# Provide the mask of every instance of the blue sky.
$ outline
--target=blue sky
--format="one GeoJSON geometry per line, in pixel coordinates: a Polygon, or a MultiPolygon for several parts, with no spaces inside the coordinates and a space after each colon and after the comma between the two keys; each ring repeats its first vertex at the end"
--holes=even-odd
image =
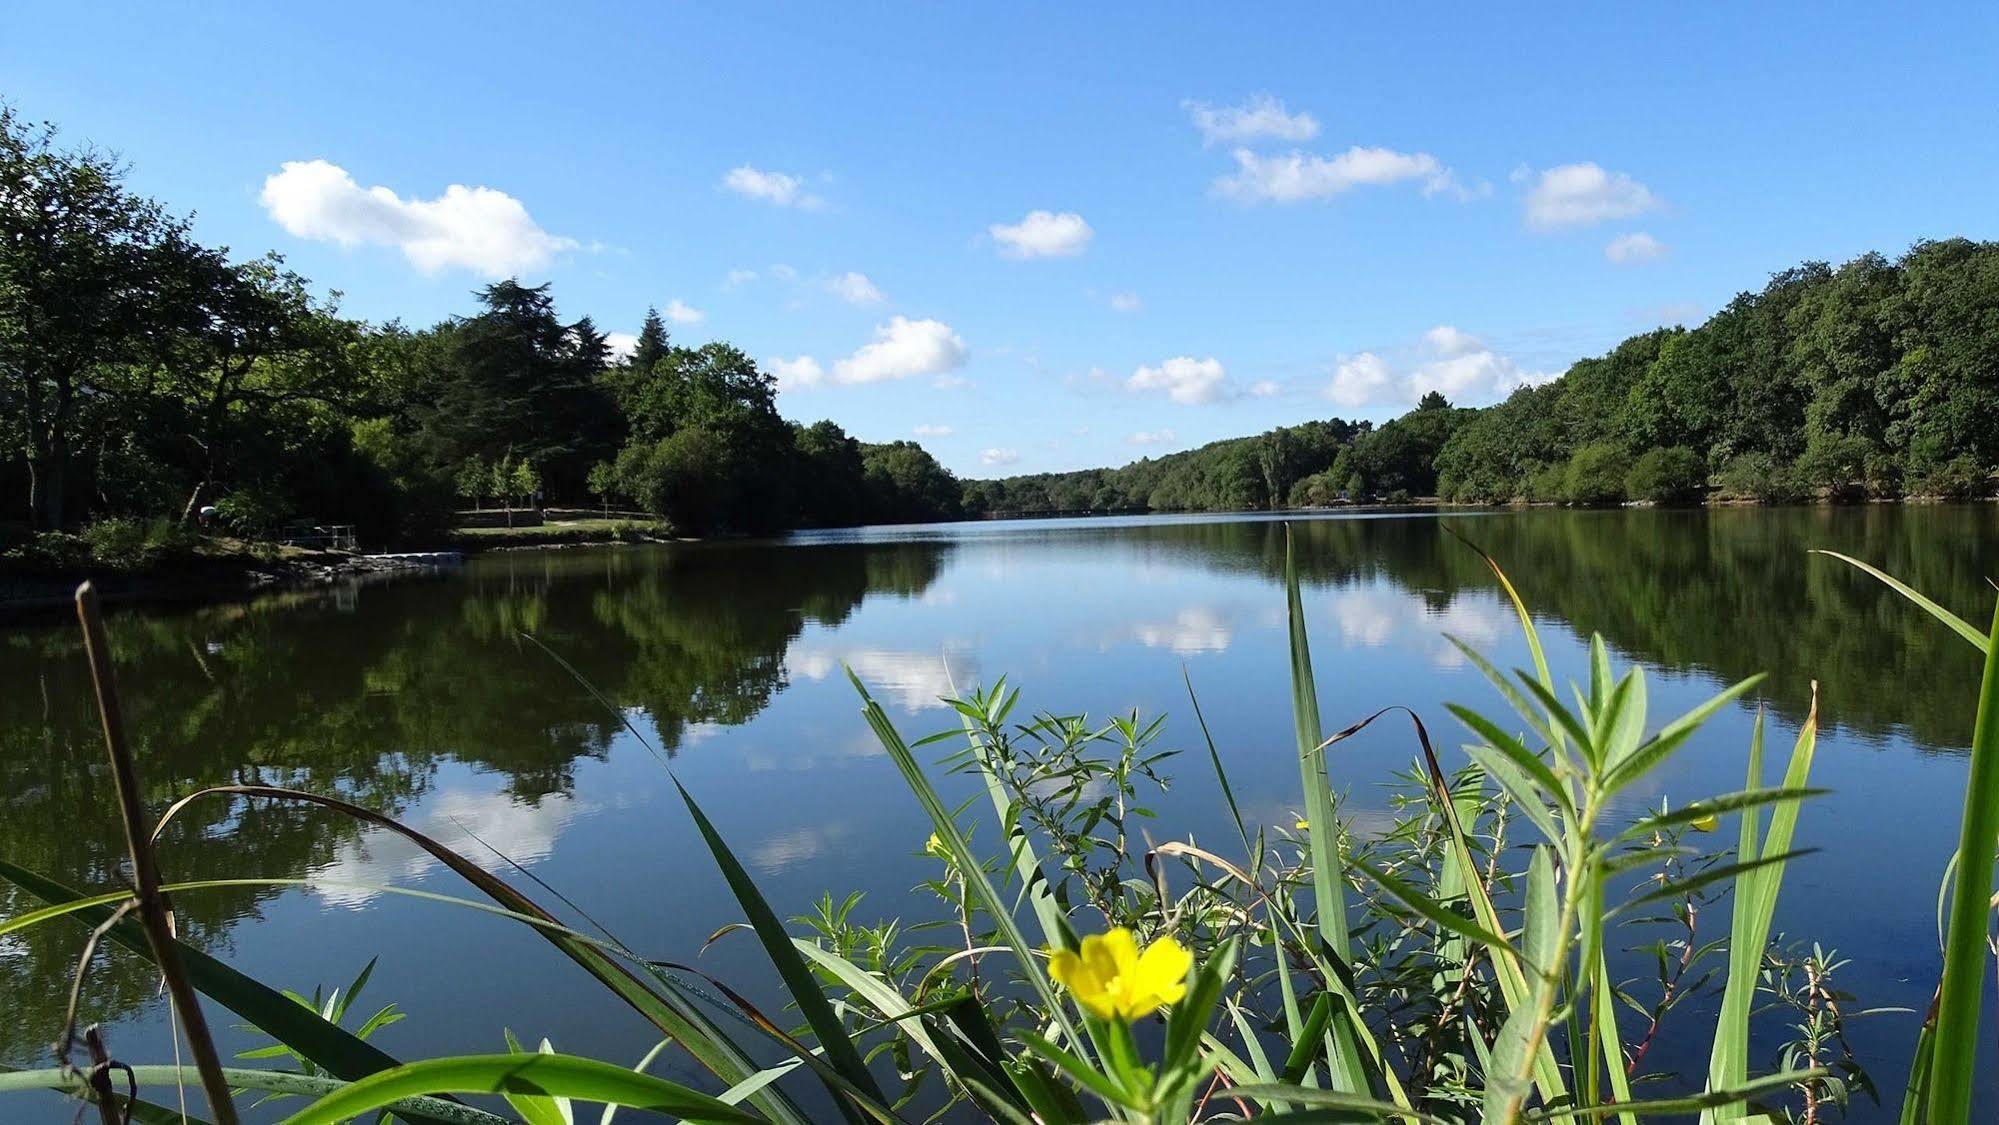
{"type": "Polygon", "coordinates": [[[497,274],[553,283],[560,310],[629,334],[649,304],[680,309],[679,342],[728,339],[784,375],[783,412],[804,421],[829,416],[870,441],[916,436],[962,475],[1109,464],[1315,417],[1393,417],[1430,386],[1476,405],[1659,323],[1695,322],[1778,268],[1945,236],[1999,237],[1999,7],[1963,6],[1683,5],[1408,11],[1416,6],[419,4],[16,5],[0,40],[0,97],[129,159],[137,187],[197,216],[200,234],[246,255],[275,248],[360,317],[423,324],[471,309],[470,291],[497,274]]]}

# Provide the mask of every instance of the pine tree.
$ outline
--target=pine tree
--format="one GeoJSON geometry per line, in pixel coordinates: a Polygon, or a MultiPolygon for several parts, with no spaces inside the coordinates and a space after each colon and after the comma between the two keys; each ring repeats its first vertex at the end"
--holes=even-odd
{"type": "Polygon", "coordinates": [[[648,372],[666,353],[669,347],[668,336],[662,320],[656,308],[649,307],[636,341],[630,362],[639,372],[648,372]]]}

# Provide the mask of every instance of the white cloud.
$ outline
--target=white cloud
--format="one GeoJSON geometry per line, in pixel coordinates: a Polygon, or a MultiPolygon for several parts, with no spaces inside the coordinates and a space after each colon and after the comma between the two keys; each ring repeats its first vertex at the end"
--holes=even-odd
{"type": "Polygon", "coordinates": [[[1640,231],[1620,235],[1612,239],[1605,247],[1604,254],[1609,261],[1620,264],[1633,264],[1661,259],[1667,255],[1668,248],[1649,233],[1640,231]]]}
{"type": "Polygon", "coordinates": [[[1141,431],[1130,434],[1127,440],[1131,445],[1171,445],[1177,443],[1177,434],[1172,428],[1163,428],[1155,431],[1141,431]]]}
{"type": "Polygon", "coordinates": [[[634,334],[622,332],[610,332],[605,335],[605,343],[614,362],[629,359],[635,350],[637,338],[634,334]]]}
{"type": "Polygon", "coordinates": [[[549,234],[536,223],[519,200],[497,189],[451,184],[436,199],[405,199],[386,186],[362,188],[345,169],[324,160],[288,162],[264,183],[259,200],[269,216],[293,236],[350,247],[365,244],[393,246],[426,275],[457,267],[495,278],[541,269],[560,253],[579,248],[577,240],[549,234]]]}
{"type": "Polygon", "coordinates": [[[1082,216],[1073,212],[1054,213],[1046,210],[1033,210],[1017,224],[991,224],[987,230],[1000,247],[1002,256],[1017,259],[1065,256],[1081,254],[1095,233],[1082,216]]]}
{"type": "Polygon", "coordinates": [[[872,383],[922,376],[942,376],[962,367],[970,354],[964,342],[946,323],[933,319],[912,320],[896,315],[888,324],[876,327],[874,340],[835,364],[833,374],[837,382],[848,384],[872,383]]]}
{"type": "Polygon", "coordinates": [[[1354,146],[1330,158],[1295,149],[1287,154],[1263,155],[1242,147],[1232,152],[1238,170],[1213,182],[1214,194],[1246,203],[1290,203],[1331,198],[1358,186],[1381,186],[1413,181],[1421,183],[1424,195],[1450,194],[1463,199],[1480,193],[1459,185],[1453,173],[1429,153],[1402,153],[1388,148],[1354,146]]]}
{"type": "Polygon", "coordinates": [[[1282,386],[1274,380],[1264,379],[1253,382],[1247,391],[1252,397],[1263,398],[1276,397],[1282,393],[1282,386]]]}
{"type": "Polygon", "coordinates": [[[920,424],[915,426],[913,432],[919,437],[935,437],[939,438],[951,436],[955,432],[953,427],[949,425],[929,424],[920,424]]]}
{"type": "MultiPolygon", "coordinates": [[[[489,870],[504,870],[507,862],[493,855],[493,848],[521,865],[531,865],[550,856],[562,831],[574,817],[591,809],[568,795],[553,794],[532,805],[521,804],[503,792],[490,793],[453,788],[427,799],[418,815],[405,818],[426,835],[471,858],[474,863],[489,870]]],[[[381,895],[380,886],[423,878],[437,866],[436,859],[402,836],[374,829],[336,846],[330,861],[308,873],[308,885],[330,904],[356,910],[381,895]]]]}
{"type": "Polygon", "coordinates": [[[666,319],[678,325],[693,325],[701,323],[705,318],[705,313],[684,303],[678,299],[673,299],[662,312],[666,319]]]}
{"type": "Polygon", "coordinates": [[[1225,651],[1232,643],[1235,626],[1231,616],[1213,607],[1194,606],[1178,611],[1171,622],[1143,623],[1134,626],[1133,633],[1137,640],[1147,647],[1168,649],[1181,657],[1225,651]]]}
{"type": "Polygon", "coordinates": [[[1297,142],[1308,140],[1317,135],[1320,126],[1309,112],[1288,113],[1283,101],[1268,94],[1260,94],[1239,105],[1216,107],[1204,102],[1189,100],[1182,103],[1207,146],[1220,142],[1236,143],[1268,138],[1297,142]]]}
{"type": "Polygon", "coordinates": [[[1340,358],[1323,393],[1346,408],[1411,404],[1433,390],[1459,405],[1497,399],[1522,386],[1538,385],[1559,376],[1559,372],[1524,371],[1510,358],[1496,352],[1477,337],[1449,325],[1438,325],[1425,332],[1417,346],[1400,349],[1395,362],[1372,350],[1340,358]]]}
{"type": "Polygon", "coordinates": [[[1332,380],[1325,392],[1328,397],[1345,407],[1359,407],[1371,404],[1392,381],[1392,375],[1386,362],[1372,352],[1363,352],[1356,355],[1344,358],[1336,365],[1332,380]]]}
{"type": "Polygon", "coordinates": [[[961,646],[947,643],[944,651],[914,652],[860,648],[852,649],[828,649],[802,638],[790,646],[785,657],[786,670],[794,676],[819,681],[840,675],[843,665],[851,669],[869,688],[895,700],[904,710],[912,712],[945,706],[943,698],[955,696],[953,671],[972,683],[977,672],[973,653],[961,646]]]}
{"type": "Polygon", "coordinates": [[[797,279],[798,272],[794,267],[783,263],[772,264],[769,270],[770,274],[777,279],[789,282],[797,279]]]}
{"type": "Polygon", "coordinates": [[[823,381],[824,371],[819,362],[809,355],[802,355],[792,359],[773,357],[764,360],[764,366],[775,378],[780,390],[801,390],[817,386],[823,381]]]}
{"type": "Polygon", "coordinates": [[[751,269],[740,268],[728,270],[723,283],[723,289],[732,289],[757,280],[759,276],[758,271],[751,269]]]}
{"type": "Polygon", "coordinates": [[[1483,343],[1478,338],[1449,325],[1438,325],[1426,331],[1423,338],[1425,345],[1442,356],[1456,356],[1483,348],[1483,343]]]}
{"type": "Polygon", "coordinates": [[[1139,295],[1133,292],[1120,292],[1111,294],[1108,300],[1110,307],[1115,311],[1128,313],[1142,311],[1143,303],[1139,295]]]}
{"type": "Polygon", "coordinates": [[[724,188],[745,197],[770,203],[776,206],[815,210],[824,206],[824,200],[805,190],[806,182],[804,178],[793,174],[762,170],[746,164],[730,169],[720,182],[724,188]]]}
{"type": "Polygon", "coordinates": [[[1590,161],[1559,166],[1536,173],[1524,170],[1515,176],[1532,181],[1524,201],[1528,226],[1543,231],[1594,224],[1610,220],[1627,218],[1663,209],[1664,203],[1651,190],[1625,173],[1610,172],[1590,161]]]}
{"type": "Polygon", "coordinates": [[[881,290],[864,274],[850,271],[829,279],[826,283],[827,290],[842,300],[855,305],[877,304],[887,300],[881,290]]]}
{"type": "Polygon", "coordinates": [[[1140,366],[1126,382],[1127,389],[1137,392],[1164,390],[1172,401],[1188,405],[1207,403],[1225,395],[1228,390],[1226,373],[1222,364],[1213,357],[1198,360],[1190,356],[1178,356],[1166,360],[1156,366],[1140,366]]]}
{"type": "Polygon", "coordinates": [[[987,448],[980,453],[980,460],[983,465],[994,467],[1011,466],[1019,461],[1020,455],[1017,450],[1010,448],[987,448]]]}

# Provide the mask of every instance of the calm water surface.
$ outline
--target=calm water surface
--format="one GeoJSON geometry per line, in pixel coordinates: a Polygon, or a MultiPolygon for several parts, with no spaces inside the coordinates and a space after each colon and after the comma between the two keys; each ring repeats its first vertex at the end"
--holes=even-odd
{"type": "MultiPolygon", "coordinates": [[[[863,918],[924,911],[926,821],[863,725],[841,663],[854,667],[911,736],[951,726],[938,696],[1007,674],[1034,710],[1166,713],[1170,745],[1198,746],[1180,675],[1190,672],[1248,815],[1287,825],[1298,805],[1287,693],[1279,521],[1224,516],[978,524],[806,534],[785,542],[490,555],[450,574],[187,612],[121,613],[111,626],[152,806],[206,784],[248,780],[332,792],[390,813],[479,859],[504,851],[648,954],[684,961],[737,913],[653,754],[521,633],[534,633],[600,687],[669,759],[783,913],[803,912],[822,891],[864,890],[863,918]]],[[[1840,981],[1865,1006],[1926,1007],[1934,984],[1936,883],[1954,844],[1977,681],[1976,653],[1887,592],[1807,549],[1833,547],[1876,562],[1978,621],[1999,562],[1999,509],[1989,506],[1451,515],[1505,563],[1540,618],[1559,675],[1580,675],[1589,633],[1650,670],[1653,714],[1662,718],[1757,670],[1772,673],[1757,700],[1729,711],[1632,801],[1685,800],[1741,787],[1753,708],[1766,708],[1779,762],[1818,682],[1826,725],[1813,781],[1835,791],[1808,807],[1798,842],[1821,851],[1791,866],[1778,927],[1852,958],[1840,981]]],[[[379,952],[370,998],[409,1011],[378,1042],[404,1057],[500,1048],[500,1027],[581,1053],[634,1058],[654,1042],[647,1029],[541,940],[506,922],[377,891],[383,884],[467,894],[424,855],[390,836],[308,810],[213,801],[192,807],[170,832],[163,859],[171,878],[305,877],[310,888],[209,891],[177,902],[191,939],[268,983],[300,989],[341,983],[379,952]]],[[[1392,702],[1414,707],[1455,746],[1444,700],[1504,708],[1444,638],[1461,637],[1507,667],[1527,661],[1516,621],[1479,563],[1426,515],[1302,519],[1296,525],[1326,722],[1337,726],[1392,702]]],[[[0,856],[94,888],[111,885],[122,848],[75,631],[56,627],[0,631],[0,856]]],[[[41,1065],[81,937],[76,927],[44,927],[0,943],[0,1062],[41,1065]]],[[[94,975],[87,1002],[121,1056],[148,1062],[172,1057],[147,971],[120,953],[94,975]]],[[[1416,750],[1402,726],[1343,742],[1332,764],[1359,827],[1388,818],[1387,781],[1416,750]]],[[[1178,760],[1155,832],[1221,840],[1226,812],[1199,755],[1178,760]]],[[[1917,1017],[1887,1013],[1853,1023],[1854,1043],[1894,1101],[1917,1017]]],[[[737,937],[699,954],[705,969],[771,1001],[752,943],[737,937]]],[[[1714,1004],[1678,1012],[1655,1059],[1694,1071],[1714,1004]]],[[[68,1121],[70,1107],[15,1099],[0,1118],[68,1121]]],[[[0,913],[25,909],[21,895],[0,887],[0,913]]],[[[1887,1117],[1861,1100],[1853,1119],[1887,1117]]]]}

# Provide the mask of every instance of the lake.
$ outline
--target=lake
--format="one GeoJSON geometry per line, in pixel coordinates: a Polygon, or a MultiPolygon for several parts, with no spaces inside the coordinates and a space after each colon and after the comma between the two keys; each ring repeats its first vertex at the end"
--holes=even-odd
{"type": "MultiPolygon", "coordinates": [[[[852,667],[911,738],[956,725],[938,697],[1007,675],[1033,711],[1164,714],[1176,757],[1151,833],[1218,845],[1233,833],[1188,706],[1189,675],[1247,815],[1287,827],[1300,806],[1288,693],[1280,519],[1223,515],[981,523],[811,533],[771,542],[487,554],[447,573],[192,610],[121,612],[110,622],[129,719],[153,809],[201,785],[246,780],[336,793],[394,816],[505,872],[502,851],[647,954],[685,961],[773,1001],[751,939],[704,940],[739,914],[672,788],[671,772],[700,800],[782,914],[804,913],[822,892],[865,891],[857,918],[928,912],[927,821],[868,731],[841,665],[852,667]],[[522,633],[535,635],[617,705],[614,714],[522,633]]],[[[1500,713],[1505,703],[1444,638],[1456,635],[1507,668],[1527,661],[1517,621],[1480,560],[1440,529],[1448,520],[1502,561],[1536,614],[1558,677],[1584,678],[1587,636],[1601,632],[1617,660],[1648,668],[1655,724],[1752,672],[1771,673],[1756,696],[1718,718],[1632,802],[1685,801],[1742,787],[1750,721],[1761,705],[1780,764],[1818,686],[1825,729],[1813,781],[1834,791],[1809,804],[1781,901],[1778,928],[1851,959],[1836,979],[1860,1007],[1926,1008],[1937,976],[1936,888],[1955,843],[1978,678],[1976,652],[1875,582],[1808,549],[1833,548],[1873,562],[1982,624],[1999,564],[1999,506],[1359,514],[1292,519],[1328,729],[1394,703],[1418,710],[1450,766],[1465,761],[1446,700],[1500,713]]],[[[163,845],[168,878],[307,877],[312,887],[215,890],[178,899],[183,935],[267,983],[302,990],[341,984],[379,953],[367,999],[409,1012],[377,1042],[402,1057],[501,1049],[500,1028],[601,1058],[638,1058],[655,1037],[546,943],[510,922],[378,891],[384,885],[471,894],[407,843],[315,810],[213,800],[189,808],[163,845]]],[[[123,849],[76,629],[53,626],[0,631],[0,856],[92,888],[112,885],[123,849]]],[[[0,942],[0,1062],[44,1066],[82,934],[76,926],[48,926],[0,942]]],[[[86,1018],[106,1022],[113,1051],[134,1062],[172,1059],[151,974],[122,952],[99,966],[86,992],[86,1018]]],[[[1390,777],[1418,753],[1407,724],[1381,725],[1337,746],[1331,766],[1359,832],[1390,818],[1390,777]]],[[[1894,1106],[1919,1017],[1888,1012],[1851,1021],[1850,1038],[1894,1106]]],[[[1671,1015],[1650,1061],[1698,1071],[1715,1004],[1706,998],[1671,1015]]],[[[0,1117],[67,1122],[73,1107],[16,1097],[0,1117]]],[[[1702,941],[1726,935],[1726,906],[1703,913],[1702,941]]],[[[259,1041],[212,1015],[233,1050],[259,1041]]],[[[1851,1120],[1891,1119],[1860,1095],[1851,1120]]],[[[14,915],[26,900],[7,887],[0,908],[14,915]]]]}

